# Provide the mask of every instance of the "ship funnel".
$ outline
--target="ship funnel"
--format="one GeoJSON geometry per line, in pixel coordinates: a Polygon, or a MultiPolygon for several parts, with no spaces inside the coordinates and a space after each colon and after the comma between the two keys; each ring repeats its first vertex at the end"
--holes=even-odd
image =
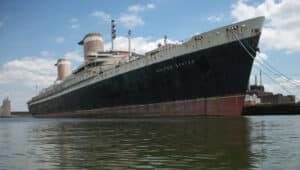
{"type": "Polygon", "coordinates": [[[62,59],[59,59],[55,65],[56,67],[57,65],[57,79],[58,81],[62,81],[68,76],[71,74],[71,63],[68,59],[64,58],[60,58],[62,59]]]}
{"type": "Polygon", "coordinates": [[[77,44],[85,46],[84,47],[84,59],[86,62],[92,60],[93,60],[97,57],[97,53],[100,51],[102,52],[104,51],[103,38],[101,34],[99,33],[89,33],[77,44]]]}

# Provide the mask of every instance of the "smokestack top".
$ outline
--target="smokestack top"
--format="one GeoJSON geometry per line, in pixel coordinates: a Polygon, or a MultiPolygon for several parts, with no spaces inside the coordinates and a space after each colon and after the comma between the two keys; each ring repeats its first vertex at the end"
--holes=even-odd
{"type": "Polygon", "coordinates": [[[84,38],[77,44],[82,45],[83,45],[84,51],[84,61],[88,61],[92,60],[96,58],[98,52],[103,52],[104,50],[103,38],[101,34],[96,32],[92,32],[87,34],[86,34],[84,38]]]}
{"type": "Polygon", "coordinates": [[[71,70],[71,63],[68,59],[64,58],[60,58],[62,59],[58,59],[57,63],[54,65],[57,66],[57,80],[61,81],[65,79],[66,77],[70,75],[72,71],[71,70]]]}
{"type": "Polygon", "coordinates": [[[89,37],[96,36],[101,37],[102,39],[102,34],[100,33],[95,32],[91,32],[87,34],[86,34],[84,38],[79,42],[78,43],[79,45],[83,45],[84,44],[84,40],[89,37]]]}
{"type": "Polygon", "coordinates": [[[61,64],[71,64],[70,60],[66,58],[62,58],[58,59],[56,64],[54,65],[57,66],[61,64]]]}

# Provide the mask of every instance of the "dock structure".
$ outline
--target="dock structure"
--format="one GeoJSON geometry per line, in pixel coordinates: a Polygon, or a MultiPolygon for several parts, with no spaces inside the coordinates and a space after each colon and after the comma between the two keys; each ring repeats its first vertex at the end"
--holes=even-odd
{"type": "Polygon", "coordinates": [[[3,102],[0,108],[0,117],[10,117],[11,115],[11,103],[8,97],[6,97],[3,101],[3,102]]]}
{"type": "Polygon", "coordinates": [[[268,115],[299,115],[300,113],[300,104],[290,103],[287,103],[283,104],[261,104],[249,106],[245,106],[243,109],[242,115],[254,116],[261,115],[261,116],[268,115]]]}

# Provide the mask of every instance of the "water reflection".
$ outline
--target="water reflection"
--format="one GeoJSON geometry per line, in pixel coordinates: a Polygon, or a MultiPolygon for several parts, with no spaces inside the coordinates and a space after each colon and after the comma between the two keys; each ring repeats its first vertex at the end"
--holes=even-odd
{"type": "Polygon", "coordinates": [[[300,169],[300,130],[300,115],[294,116],[269,116],[263,117],[259,116],[255,117],[249,117],[248,119],[250,120],[248,125],[251,129],[250,132],[250,141],[251,145],[250,149],[253,154],[252,158],[252,162],[255,167],[259,167],[259,169],[287,169],[291,170],[293,169],[297,170],[300,169]]]}
{"type": "Polygon", "coordinates": [[[205,117],[181,119],[121,119],[117,120],[103,119],[5,119],[0,119],[0,169],[21,169],[137,169],[262,169],[300,169],[300,116],[259,116],[255,117],[205,117]]]}
{"type": "Polygon", "coordinates": [[[30,134],[28,143],[31,147],[27,151],[31,161],[33,168],[43,168],[47,169],[54,168],[64,169],[68,168],[91,169],[107,168],[120,169],[130,168],[139,169],[153,168],[184,169],[188,168],[192,169],[199,168],[205,169],[209,168],[228,169],[246,169],[251,167],[251,154],[249,144],[248,120],[242,117],[228,118],[222,118],[216,117],[208,118],[173,119],[137,119],[107,120],[53,120],[44,120],[39,123],[34,123],[27,134],[30,134]]]}

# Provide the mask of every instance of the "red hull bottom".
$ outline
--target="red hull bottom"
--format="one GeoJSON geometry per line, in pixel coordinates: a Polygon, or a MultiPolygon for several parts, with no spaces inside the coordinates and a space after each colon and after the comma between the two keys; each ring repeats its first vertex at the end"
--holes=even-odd
{"type": "Polygon", "coordinates": [[[50,113],[36,114],[33,116],[38,117],[107,117],[111,118],[120,117],[159,117],[182,116],[236,116],[241,115],[242,110],[244,102],[244,95],[231,95],[233,96],[216,97],[178,101],[160,103],[141,105],[121,106],[108,108],[104,108],[89,110],[82,110],[71,112],[50,113]]]}

